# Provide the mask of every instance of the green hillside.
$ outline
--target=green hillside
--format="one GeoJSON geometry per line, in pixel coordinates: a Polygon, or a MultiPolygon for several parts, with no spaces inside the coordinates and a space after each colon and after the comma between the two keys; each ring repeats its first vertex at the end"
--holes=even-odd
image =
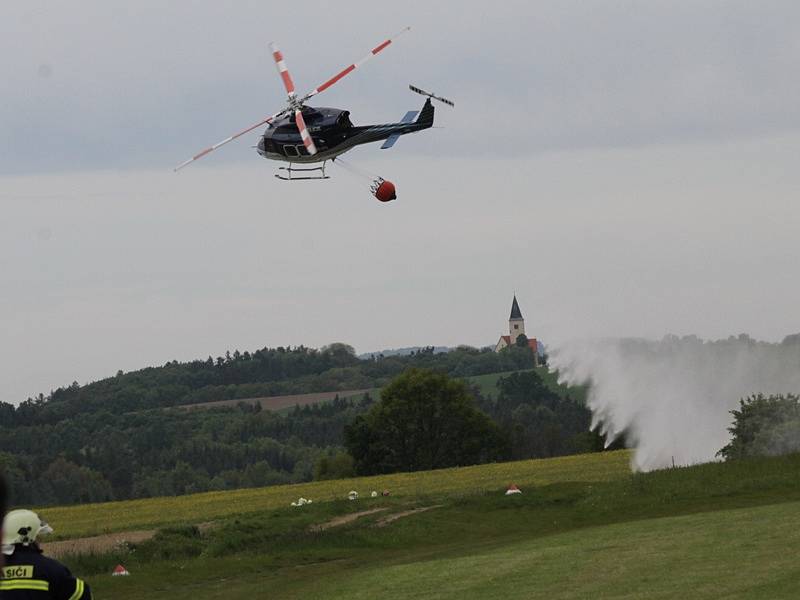
{"type": "MultiPolygon", "coordinates": [[[[10,484],[13,505],[59,505],[166,496],[304,482],[321,475],[320,466],[344,451],[346,429],[381,399],[379,390],[408,369],[429,369],[460,379],[495,373],[513,373],[534,363],[531,350],[515,347],[499,352],[463,347],[441,354],[428,347],[407,355],[360,359],[343,343],[320,348],[292,347],[265,348],[181,363],[176,361],[116,375],[85,385],[74,383],[15,405],[0,401],[0,467],[10,484]]],[[[594,440],[583,439],[589,424],[588,410],[567,400],[563,411],[546,386],[528,381],[526,390],[517,384],[513,398],[500,406],[476,397],[474,402],[503,428],[507,439],[503,459],[518,459],[563,455],[599,449],[594,440]],[[552,430],[547,447],[530,448],[508,436],[518,416],[511,411],[519,405],[542,406],[549,421],[536,421],[552,430]]],[[[471,464],[477,460],[464,458],[449,464],[471,464]]],[[[352,473],[352,469],[337,472],[341,477],[352,473]]]]}
{"type": "MultiPolygon", "coordinates": [[[[307,484],[276,491],[272,489],[223,493],[209,504],[207,495],[123,503],[116,513],[118,522],[136,521],[136,526],[161,522],[202,522],[214,517],[215,524],[201,534],[193,527],[169,528],[131,552],[67,559],[68,564],[87,577],[101,598],[252,598],[266,593],[279,598],[545,598],[622,597],[631,598],[716,597],[791,598],[800,578],[794,557],[800,548],[800,455],[704,465],[631,475],[624,451],[394,476],[307,484]],[[311,529],[334,518],[374,509],[383,510],[319,532],[311,529]],[[134,573],[130,578],[113,578],[106,574],[119,561],[134,573]],[[428,509],[377,528],[381,518],[420,508],[428,509]],[[371,487],[395,485],[390,497],[365,498],[371,487]],[[316,501],[302,508],[290,508],[285,501],[301,494],[316,501]],[[511,480],[524,490],[521,495],[507,497],[502,492],[511,480]],[[341,499],[352,488],[362,493],[355,503],[341,499]]],[[[68,507],[48,514],[58,530],[74,533],[93,530],[88,524],[95,515],[99,524],[108,523],[113,506],[68,507]]]]}

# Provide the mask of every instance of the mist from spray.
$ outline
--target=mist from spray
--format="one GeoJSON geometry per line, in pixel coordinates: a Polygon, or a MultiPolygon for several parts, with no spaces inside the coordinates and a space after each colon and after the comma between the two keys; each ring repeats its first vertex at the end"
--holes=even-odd
{"type": "Polygon", "coordinates": [[[780,344],[758,342],[745,334],[725,340],[704,341],[694,336],[683,337],[669,336],[660,341],[633,339],[615,339],[564,343],[549,350],[551,366],[557,369],[561,380],[571,384],[590,382],[588,403],[593,415],[593,427],[598,425],[611,441],[623,432],[634,449],[633,469],[646,471],[675,465],[684,465],[714,460],[717,452],[731,439],[727,429],[732,423],[731,410],[737,408],[741,399],[753,394],[800,393],[800,336],[789,336],[780,344]]]}

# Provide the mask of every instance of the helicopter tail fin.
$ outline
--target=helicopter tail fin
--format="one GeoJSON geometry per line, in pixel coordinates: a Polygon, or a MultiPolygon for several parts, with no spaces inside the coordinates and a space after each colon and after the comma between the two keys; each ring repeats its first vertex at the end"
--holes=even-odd
{"type": "Polygon", "coordinates": [[[418,124],[424,127],[432,127],[434,120],[434,114],[435,110],[433,106],[430,98],[428,98],[422,108],[416,120],[416,124],[418,124]]]}

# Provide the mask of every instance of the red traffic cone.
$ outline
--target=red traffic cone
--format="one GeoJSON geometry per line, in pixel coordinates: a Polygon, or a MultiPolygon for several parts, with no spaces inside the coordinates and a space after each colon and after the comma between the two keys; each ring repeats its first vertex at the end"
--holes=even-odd
{"type": "Polygon", "coordinates": [[[120,564],[118,564],[114,569],[112,573],[112,576],[126,576],[130,575],[130,574],[126,568],[120,564]]]}

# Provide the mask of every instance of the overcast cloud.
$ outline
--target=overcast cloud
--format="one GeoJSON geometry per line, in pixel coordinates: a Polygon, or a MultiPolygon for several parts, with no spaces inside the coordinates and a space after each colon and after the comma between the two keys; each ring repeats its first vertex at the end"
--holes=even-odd
{"type": "Polygon", "coordinates": [[[793,2],[669,2],[343,3],[306,2],[291,8],[279,3],[101,2],[4,2],[0,24],[0,205],[4,209],[0,229],[0,399],[17,402],[33,393],[142,366],[267,345],[353,343],[361,351],[416,344],[492,344],[505,326],[511,294],[516,288],[531,333],[547,341],[587,336],[694,334],[712,338],[745,331],[767,340],[800,330],[798,264],[800,112],[800,5],[793,2]],[[274,166],[254,154],[255,132],[176,175],[169,169],[198,150],[282,107],[284,95],[266,46],[278,41],[300,89],[312,88],[405,24],[413,29],[386,52],[319,98],[318,104],[349,108],[356,123],[386,122],[422,104],[405,86],[412,82],[456,100],[456,109],[437,108],[437,129],[402,139],[390,153],[367,147],[349,154],[351,161],[397,182],[399,199],[387,207],[370,198],[364,182],[336,170],[332,181],[285,184],[272,178],[274,166]]]}
{"type": "MultiPolygon", "coordinates": [[[[0,116],[0,173],[169,165],[281,108],[284,95],[266,46],[270,39],[280,43],[299,88],[309,90],[363,54],[376,43],[409,24],[413,31],[359,72],[318,98],[320,104],[350,107],[356,122],[385,122],[420,104],[420,98],[406,91],[410,82],[457,99],[458,110],[441,110],[447,135],[427,135],[426,154],[501,156],[561,149],[637,145],[747,137],[799,129],[800,79],[796,76],[800,53],[800,4],[790,1],[612,1],[399,3],[308,1],[290,8],[278,2],[98,1],[5,2],[0,27],[0,72],[4,88],[0,116]]],[[[251,139],[215,158],[224,161],[250,158],[251,139]]]]}

